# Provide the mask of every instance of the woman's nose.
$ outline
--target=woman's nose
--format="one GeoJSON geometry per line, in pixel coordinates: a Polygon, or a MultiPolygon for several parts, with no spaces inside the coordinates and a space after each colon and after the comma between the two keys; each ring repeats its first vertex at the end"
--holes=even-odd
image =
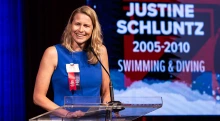
{"type": "Polygon", "coordinates": [[[80,26],[79,29],[80,32],[83,32],[83,26],[80,26]]]}

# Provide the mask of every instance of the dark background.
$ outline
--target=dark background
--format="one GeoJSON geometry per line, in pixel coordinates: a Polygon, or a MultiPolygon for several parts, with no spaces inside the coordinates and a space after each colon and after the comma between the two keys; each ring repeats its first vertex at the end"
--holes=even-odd
{"type": "MultiPolygon", "coordinates": [[[[26,107],[26,118],[27,120],[31,118],[46,112],[46,111],[39,107],[34,104],[32,99],[35,80],[39,65],[42,56],[44,51],[47,47],[51,46],[60,42],[61,35],[66,25],[70,15],[72,11],[78,7],[86,4],[86,0],[42,0],[32,1],[24,0],[24,23],[23,23],[25,30],[24,29],[25,45],[24,51],[25,53],[25,71],[26,107]]],[[[148,117],[143,117],[136,120],[149,121],[159,121],[157,120],[171,121],[195,120],[195,121],[200,120],[206,121],[220,120],[219,116],[146,116],[148,117]]],[[[48,97],[53,100],[53,92],[50,86],[48,93],[48,97]]]]}

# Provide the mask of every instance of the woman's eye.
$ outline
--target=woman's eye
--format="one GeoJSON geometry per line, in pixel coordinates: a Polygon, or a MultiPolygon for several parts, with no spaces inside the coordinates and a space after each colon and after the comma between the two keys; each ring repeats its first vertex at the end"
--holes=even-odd
{"type": "Polygon", "coordinates": [[[89,25],[84,25],[85,27],[89,27],[89,25]]]}
{"type": "Polygon", "coordinates": [[[75,25],[80,25],[80,23],[75,23],[75,25]]]}

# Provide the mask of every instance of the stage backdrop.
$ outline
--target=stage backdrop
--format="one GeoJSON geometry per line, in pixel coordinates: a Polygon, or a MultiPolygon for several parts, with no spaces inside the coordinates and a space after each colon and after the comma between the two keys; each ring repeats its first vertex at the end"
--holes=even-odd
{"type": "Polygon", "coordinates": [[[220,115],[220,59],[219,55],[220,49],[220,15],[219,0],[110,0],[87,0],[88,5],[95,9],[98,15],[103,30],[104,42],[108,50],[111,79],[113,83],[115,96],[140,97],[151,97],[160,96],[163,100],[163,107],[147,115],[220,115]]]}

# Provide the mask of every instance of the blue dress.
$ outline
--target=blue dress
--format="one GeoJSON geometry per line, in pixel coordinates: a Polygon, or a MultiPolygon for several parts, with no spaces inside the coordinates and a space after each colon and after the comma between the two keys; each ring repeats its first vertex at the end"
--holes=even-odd
{"type": "Polygon", "coordinates": [[[65,47],[60,44],[56,44],[55,47],[57,51],[58,55],[58,63],[56,68],[53,74],[51,79],[54,93],[54,101],[57,105],[62,106],[64,105],[64,96],[100,96],[100,92],[102,80],[102,76],[101,67],[100,63],[94,64],[89,64],[87,60],[87,55],[85,51],[75,52],[71,52],[65,48],[65,47]],[[80,74],[80,89],[75,91],[72,93],[69,89],[68,78],[68,74],[66,70],[66,64],[70,64],[71,63],[79,64],[80,74]]]}

